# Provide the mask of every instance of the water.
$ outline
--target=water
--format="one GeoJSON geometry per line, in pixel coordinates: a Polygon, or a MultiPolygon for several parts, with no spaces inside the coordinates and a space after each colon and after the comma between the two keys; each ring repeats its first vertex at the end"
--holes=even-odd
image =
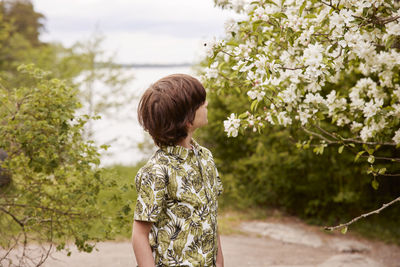
{"type": "MultiPolygon", "coordinates": [[[[102,154],[101,163],[105,166],[116,164],[128,165],[132,165],[149,156],[141,152],[138,148],[138,144],[145,140],[145,134],[149,140],[150,138],[144,131],[139,124],[137,118],[137,108],[140,97],[150,84],[167,75],[177,73],[182,73],[195,76],[193,70],[189,67],[154,67],[150,68],[136,68],[126,69],[126,72],[133,73],[134,79],[125,88],[135,95],[135,99],[129,104],[112,113],[112,115],[108,116],[103,115],[101,119],[93,122],[94,137],[93,138],[98,145],[103,144],[107,144],[111,146],[106,152],[102,154]]],[[[102,88],[103,91],[108,88],[102,88]]]]}

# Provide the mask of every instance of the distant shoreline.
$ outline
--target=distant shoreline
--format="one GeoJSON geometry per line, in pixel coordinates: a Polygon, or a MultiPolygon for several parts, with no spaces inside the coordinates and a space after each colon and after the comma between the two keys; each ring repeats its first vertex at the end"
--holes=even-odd
{"type": "MultiPolygon", "coordinates": [[[[186,67],[191,67],[195,64],[191,63],[133,63],[127,64],[121,63],[123,64],[114,64],[117,66],[124,68],[167,68],[186,67]]],[[[96,65],[101,68],[101,67],[105,66],[100,62],[99,61],[96,65]]]]}

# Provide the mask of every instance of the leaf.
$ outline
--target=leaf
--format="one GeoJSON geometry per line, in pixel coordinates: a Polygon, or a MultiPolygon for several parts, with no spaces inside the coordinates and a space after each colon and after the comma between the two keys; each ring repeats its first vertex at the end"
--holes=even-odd
{"type": "Polygon", "coordinates": [[[380,170],[379,168],[378,174],[381,175],[385,174],[386,170],[386,168],[381,168],[380,170]]]}
{"type": "Polygon", "coordinates": [[[324,145],[322,145],[315,147],[313,150],[313,152],[317,154],[318,156],[318,154],[322,155],[324,151],[324,145]]]}
{"type": "Polygon", "coordinates": [[[275,13],[272,15],[276,18],[284,18],[288,19],[288,16],[287,18],[286,14],[279,12],[280,13],[275,13]]]}
{"type": "Polygon", "coordinates": [[[338,152],[340,154],[343,152],[344,146],[345,145],[343,145],[339,147],[338,152]]]}
{"type": "Polygon", "coordinates": [[[305,7],[307,3],[308,2],[304,0],[299,10],[299,16],[301,16],[305,7]]]}
{"type": "Polygon", "coordinates": [[[371,185],[376,191],[379,187],[379,182],[375,179],[371,182],[371,185]]]}
{"type": "Polygon", "coordinates": [[[252,110],[250,111],[255,111],[257,108],[258,104],[258,100],[257,99],[253,101],[250,108],[252,110]]]}
{"type": "Polygon", "coordinates": [[[393,36],[390,36],[386,42],[385,47],[386,50],[388,50],[392,45],[395,39],[395,36],[391,35],[393,36]]]}
{"type": "Polygon", "coordinates": [[[247,117],[248,116],[247,112],[243,113],[238,116],[239,119],[243,119],[247,117]]]}
{"type": "Polygon", "coordinates": [[[365,151],[361,151],[359,152],[358,152],[354,160],[355,163],[359,158],[361,155],[365,153],[365,151]]]}
{"type": "Polygon", "coordinates": [[[348,227],[346,226],[342,228],[341,231],[342,234],[346,234],[347,233],[348,227]]]}
{"type": "Polygon", "coordinates": [[[368,162],[371,164],[373,164],[375,160],[375,157],[372,155],[371,154],[368,158],[368,162]]]}

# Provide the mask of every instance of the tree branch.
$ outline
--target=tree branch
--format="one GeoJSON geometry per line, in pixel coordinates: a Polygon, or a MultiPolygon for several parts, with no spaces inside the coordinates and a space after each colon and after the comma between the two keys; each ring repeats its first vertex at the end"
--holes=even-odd
{"type": "Polygon", "coordinates": [[[374,214],[378,214],[384,209],[392,205],[396,202],[399,202],[400,200],[400,196],[390,202],[382,205],[382,207],[376,210],[372,211],[368,213],[363,214],[357,217],[346,223],[341,224],[336,226],[327,227],[327,226],[323,228],[326,230],[332,231],[340,228],[344,228],[347,227],[362,218],[364,218],[374,214]]]}
{"type": "MultiPolygon", "coordinates": [[[[395,162],[400,162],[400,158],[390,158],[386,157],[374,156],[375,159],[384,160],[395,162]]],[[[367,155],[361,155],[361,157],[366,158],[370,157],[367,155]]]]}
{"type": "Polygon", "coordinates": [[[21,228],[24,228],[24,223],[22,222],[17,218],[16,217],[16,216],[5,209],[1,207],[0,206],[0,211],[2,211],[7,214],[11,217],[12,217],[13,220],[18,223],[18,226],[19,224],[21,228]]]}
{"type": "Polygon", "coordinates": [[[329,144],[338,144],[341,142],[331,140],[320,134],[314,132],[302,126],[301,128],[307,133],[311,135],[315,136],[325,141],[329,144]]]}
{"type": "Polygon", "coordinates": [[[391,143],[385,142],[381,143],[377,142],[365,142],[361,140],[354,139],[344,138],[339,135],[338,135],[335,133],[331,133],[325,130],[318,125],[314,125],[316,128],[325,134],[330,136],[336,140],[339,140],[343,142],[354,143],[370,145],[383,145],[392,146],[396,146],[395,142],[391,143]]]}
{"type": "Polygon", "coordinates": [[[377,177],[378,175],[381,176],[396,177],[400,177],[400,174],[385,174],[387,173],[383,174],[379,174],[378,172],[373,172],[373,175],[374,173],[377,177]]]}
{"type": "Polygon", "coordinates": [[[280,66],[282,67],[278,67],[278,68],[286,70],[295,70],[302,69],[306,68],[306,66],[302,66],[293,68],[286,67],[280,66]]]}
{"type": "Polygon", "coordinates": [[[364,26],[370,23],[373,24],[380,25],[382,26],[391,22],[398,20],[400,17],[400,15],[392,17],[386,18],[381,18],[377,17],[371,18],[366,18],[359,16],[355,16],[353,15],[354,18],[357,18],[365,21],[365,25],[363,22],[363,26],[364,26]]]}
{"type": "Polygon", "coordinates": [[[0,203],[1,206],[11,206],[22,207],[27,208],[25,207],[34,208],[45,210],[47,210],[61,215],[74,216],[79,216],[82,214],[70,212],[65,212],[57,209],[47,208],[49,207],[37,206],[27,205],[23,204],[9,203],[0,203]]]}
{"type": "Polygon", "coordinates": [[[320,1],[321,3],[330,7],[334,9],[334,10],[338,10],[338,7],[334,6],[330,0],[330,3],[327,3],[323,1],[320,1]]]}

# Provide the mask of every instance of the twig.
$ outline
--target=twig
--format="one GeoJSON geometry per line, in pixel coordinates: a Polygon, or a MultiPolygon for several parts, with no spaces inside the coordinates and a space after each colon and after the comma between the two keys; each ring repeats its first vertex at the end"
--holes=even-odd
{"type": "Polygon", "coordinates": [[[314,132],[302,126],[301,128],[307,133],[317,137],[325,141],[329,144],[338,144],[341,142],[331,140],[320,134],[314,132]]]}
{"type": "Polygon", "coordinates": [[[50,208],[42,206],[37,206],[21,204],[13,203],[1,203],[0,205],[3,206],[12,206],[28,208],[33,208],[45,210],[52,211],[50,212],[56,213],[61,215],[74,216],[78,216],[82,215],[79,213],[69,212],[65,212],[61,210],[50,208]]]}
{"type": "Polygon", "coordinates": [[[336,10],[338,10],[338,7],[336,7],[333,5],[331,1],[329,2],[331,3],[327,3],[323,1],[320,1],[321,3],[326,5],[336,10]]]}
{"type": "Polygon", "coordinates": [[[338,55],[334,58],[333,59],[335,60],[339,58],[342,54],[342,50],[343,50],[342,46],[340,46],[340,50],[338,55]]]}
{"type": "Polygon", "coordinates": [[[323,228],[326,230],[332,231],[337,229],[347,227],[362,218],[364,218],[374,214],[378,214],[384,209],[392,205],[396,202],[399,202],[400,200],[400,196],[390,202],[382,205],[382,207],[378,209],[365,214],[363,214],[357,217],[346,223],[341,224],[336,226],[327,227],[327,226],[323,228]]]}
{"type": "Polygon", "coordinates": [[[362,144],[371,145],[384,145],[391,146],[395,146],[397,145],[393,142],[394,143],[390,143],[382,142],[384,143],[372,142],[365,142],[361,140],[344,138],[340,136],[339,136],[335,133],[331,133],[325,130],[319,126],[318,125],[314,125],[316,128],[325,134],[330,136],[336,140],[341,140],[342,142],[346,142],[362,144]]]}
{"type": "Polygon", "coordinates": [[[399,177],[400,175],[400,174],[379,174],[379,172],[372,172],[376,175],[384,176],[393,177],[399,177]]]}
{"type": "MultiPolygon", "coordinates": [[[[374,156],[375,159],[384,160],[386,160],[394,162],[400,162],[400,158],[390,158],[386,157],[374,156]]],[[[366,158],[370,157],[367,155],[362,155],[361,157],[366,158]]]]}
{"type": "Polygon", "coordinates": [[[392,17],[384,19],[381,20],[383,24],[385,24],[395,21],[400,18],[400,14],[399,16],[392,17]]]}
{"type": "Polygon", "coordinates": [[[19,224],[21,228],[24,228],[24,224],[17,218],[16,218],[14,214],[11,213],[5,209],[1,207],[0,206],[0,210],[7,214],[13,218],[13,220],[19,224]]]}
{"type": "Polygon", "coordinates": [[[372,24],[381,25],[383,26],[384,25],[397,20],[400,18],[400,15],[398,16],[386,18],[383,18],[375,17],[375,19],[370,18],[366,18],[358,16],[353,15],[352,17],[360,19],[365,21],[365,25],[363,22],[363,26],[364,26],[370,23],[372,24]]]}
{"type": "Polygon", "coordinates": [[[281,66],[282,67],[278,67],[278,68],[286,70],[294,70],[303,69],[307,67],[305,66],[303,66],[292,68],[281,66]]]}
{"type": "Polygon", "coordinates": [[[38,264],[37,263],[37,267],[41,266],[47,259],[49,257],[51,250],[53,246],[53,216],[51,216],[51,218],[50,223],[51,221],[50,228],[50,240],[48,240],[50,243],[50,245],[45,254],[46,255],[42,255],[40,260],[38,264]]]}

